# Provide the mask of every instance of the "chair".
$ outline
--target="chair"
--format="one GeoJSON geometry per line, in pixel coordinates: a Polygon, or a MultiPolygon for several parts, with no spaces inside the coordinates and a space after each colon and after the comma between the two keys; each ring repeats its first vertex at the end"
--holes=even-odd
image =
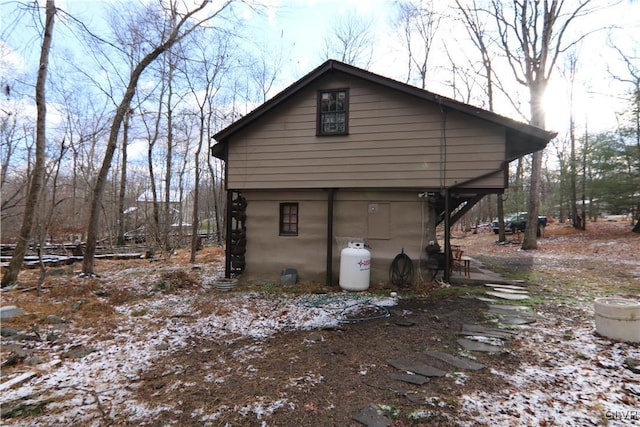
{"type": "Polygon", "coordinates": [[[469,257],[463,256],[463,251],[459,248],[452,248],[451,264],[450,268],[451,266],[450,274],[455,267],[460,274],[464,273],[465,277],[470,277],[470,263],[471,259],[469,257]]]}
{"type": "Polygon", "coordinates": [[[449,259],[450,260],[449,271],[449,275],[451,275],[454,270],[460,271],[460,258],[462,253],[461,249],[457,246],[451,246],[451,247],[449,259]]]}

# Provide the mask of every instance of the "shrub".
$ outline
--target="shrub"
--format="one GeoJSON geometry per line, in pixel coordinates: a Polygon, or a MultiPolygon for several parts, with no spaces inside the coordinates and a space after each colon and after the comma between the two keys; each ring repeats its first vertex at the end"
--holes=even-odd
{"type": "Polygon", "coordinates": [[[183,270],[176,270],[162,273],[160,280],[156,283],[156,289],[163,290],[169,290],[186,289],[195,286],[198,282],[186,272],[183,270]]]}

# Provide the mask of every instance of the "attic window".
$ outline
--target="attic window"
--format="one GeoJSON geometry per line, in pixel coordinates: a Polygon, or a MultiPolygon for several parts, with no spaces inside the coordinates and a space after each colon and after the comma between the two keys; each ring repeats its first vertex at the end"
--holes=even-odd
{"type": "Polygon", "coordinates": [[[317,131],[317,135],[343,135],[348,134],[348,89],[338,89],[340,90],[318,91],[318,108],[317,131]]]}

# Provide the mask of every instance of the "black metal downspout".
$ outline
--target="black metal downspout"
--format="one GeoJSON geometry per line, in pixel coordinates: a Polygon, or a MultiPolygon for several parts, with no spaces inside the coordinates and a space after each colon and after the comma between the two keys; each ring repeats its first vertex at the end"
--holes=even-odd
{"type": "Polygon", "coordinates": [[[445,204],[444,231],[444,243],[445,245],[444,250],[445,268],[443,274],[443,278],[444,282],[449,283],[450,278],[451,256],[450,257],[451,252],[450,235],[451,237],[450,226],[451,226],[450,222],[450,198],[449,189],[445,188],[444,190],[445,204]]]}
{"type": "Polygon", "coordinates": [[[446,139],[447,111],[442,104],[442,99],[438,96],[438,103],[440,107],[441,118],[440,129],[440,187],[441,195],[444,191],[445,203],[444,230],[444,267],[443,278],[444,282],[448,283],[450,279],[450,266],[451,262],[450,255],[451,254],[450,233],[451,218],[450,193],[447,187],[447,146],[446,139]]]}
{"type": "Polygon", "coordinates": [[[335,188],[329,188],[328,191],[327,214],[327,220],[326,263],[326,286],[332,286],[333,262],[333,218],[334,204],[335,188]]]}

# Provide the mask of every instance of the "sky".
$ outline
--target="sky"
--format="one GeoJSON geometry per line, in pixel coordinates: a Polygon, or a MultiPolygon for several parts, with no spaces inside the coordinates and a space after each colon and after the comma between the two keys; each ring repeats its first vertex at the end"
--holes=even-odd
{"type": "MultiPolygon", "coordinates": [[[[600,27],[615,26],[615,29],[597,31],[590,35],[578,50],[579,60],[578,83],[574,91],[574,106],[577,122],[589,122],[593,130],[609,130],[616,125],[616,112],[621,111],[620,102],[626,87],[611,81],[609,70],[617,75],[629,75],[614,51],[608,45],[609,39],[625,53],[639,56],[640,34],[640,1],[623,1],[612,7],[603,8],[596,13],[576,21],[575,31],[581,35],[600,27]]],[[[296,78],[321,64],[322,58],[314,53],[322,50],[322,34],[330,33],[332,26],[332,13],[355,13],[372,22],[376,32],[376,48],[370,71],[401,81],[406,79],[406,55],[400,47],[402,42],[392,26],[395,11],[393,2],[388,0],[306,1],[302,0],[277,2],[281,7],[270,15],[269,23],[272,27],[270,34],[281,34],[284,42],[295,44],[291,57],[295,58],[291,64],[292,78],[296,78]]],[[[427,89],[448,97],[454,96],[448,82],[451,78],[450,71],[440,69],[439,65],[448,65],[444,47],[450,48],[455,45],[452,39],[464,40],[464,28],[441,27],[436,34],[441,40],[436,41],[430,61],[432,68],[429,74],[427,89]]],[[[569,111],[569,88],[560,72],[555,72],[547,92],[547,129],[562,131],[567,127],[569,111]]],[[[449,13],[453,0],[437,2],[445,13],[449,13]]],[[[599,8],[609,3],[605,0],[596,0],[594,4],[599,8]]],[[[502,114],[511,115],[508,110],[512,107],[504,105],[502,114]]],[[[464,55],[469,52],[457,52],[464,55]]]]}
{"type": "MultiPolygon", "coordinates": [[[[345,14],[356,15],[372,23],[375,34],[375,50],[369,71],[402,81],[406,78],[406,55],[401,47],[401,41],[391,24],[394,14],[394,0],[266,0],[266,13],[260,14],[247,8],[243,10],[243,27],[241,32],[256,49],[281,55],[283,59],[279,80],[269,95],[272,96],[322,63],[325,37],[330,34],[337,19],[345,14]]],[[[611,39],[624,53],[638,55],[640,24],[640,1],[624,0],[595,14],[581,19],[574,28],[578,33],[590,31],[594,28],[615,25],[615,30],[595,32],[588,37],[579,50],[580,62],[578,75],[579,85],[574,91],[576,118],[579,128],[587,125],[593,131],[610,129],[616,126],[616,114],[625,106],[620,102],[626,87],[611,80],[608,69],[621,76],[626,73],[617,55],[607,44],[611,39]]],[[[13,25],[14,16],[10,11],[18,3],[10,0],[0,0],[0,43],[0,76],[9,74],[12,69],[22,70],[31,68],[38,53],[39,41],[33,30],[33,23],[13,25]]],[[[445,46],[462,62],[474,49],[461,49],[456,42],[465,39],[464,28],[440,27],[430,60],[431,68],[428,78],[427,89],[445,96],[454,97],[449,83],[451,76],[445,54],[445,46]]],[[[547,129],[563,132],[567,129],[569,111],[568,88],[560,73],[556,72],[547,92],[547,129]]],[[[105,30],[104,13],[117,0],[57,0],[57,6],[71,13],[95,31],[105,30]]],[[[54,49],[71,49],[76,41],[63,34],[58,23],[54,37],[54,49]]],[[[496,106],[499,113],[522,119],[505,103],[496,106]]],[[[453,0],[435,2],[445,11],[449,11],[453,0]]],[[[611,3],[607,0],[593,0],[598,7],[611,3]]],[[[502,73],[510,73],[509,69],[502,69],[502,73]]],[[[249,110],[257,105],[248,105],[249,110]]],[[[514,86],[514,91],[522,89],[514,86]]]]}

